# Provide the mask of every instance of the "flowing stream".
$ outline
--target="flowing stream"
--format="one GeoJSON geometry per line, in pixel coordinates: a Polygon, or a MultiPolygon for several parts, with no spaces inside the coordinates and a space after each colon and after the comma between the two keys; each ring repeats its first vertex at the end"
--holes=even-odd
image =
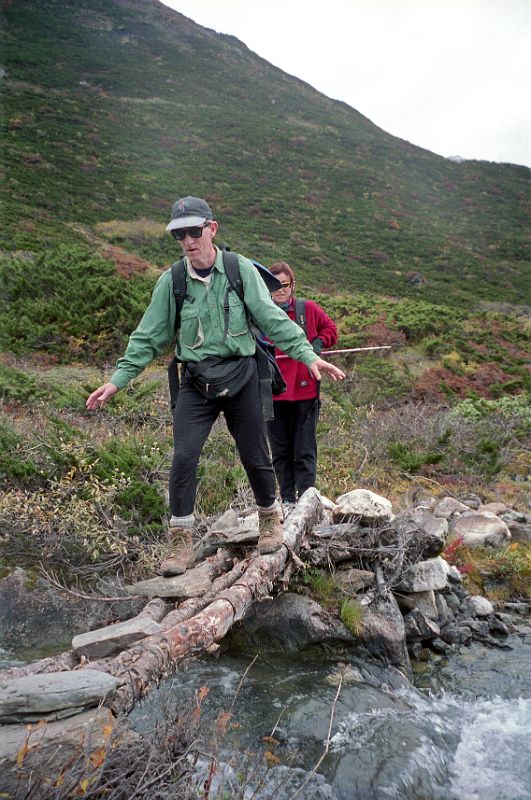
{"type": "Polygon", "coordinates": [[[341,690],[335,702],[341,670],[336,659],[307,655],[289,659],[279,657],[258,659],[241,681],[251,659],[224,657],[196,662],[169,680],[134,713],[134,725],[141,731],[168,696],[185,703],[201,685],[210,688],[203,709],[204,752],[215,752],[219,763],[211,796],[264,800],[288,800],[294,796],[308,800],[531,800],[531,636],[509,636],[510,650],[489,649],[477,643],[448,658],[417,664],[415,686],[408,684],[397,671],[352,658],[346,660],[341,690]],[[216,716],[232,708],[232,716],[224,731],[214,725],[216,716]],[[266,771],[260,758],[268,747],[273,754],[273,765],[266,771]],[[324,750],[333,712],[329,750],[316,771],[312,773],[324,750]],[[262,738],[272,734],[278,745],[262,738]]]}
{"type": "MultiPolygon", "coordinates": [[[[217,764],[209,797],[251,800],[389,800],[531,800],[531,636],[512,634],[508,639],[511,650],[490,649],[478,644],[461,648],[460,653],[416,665],[415,685],[408,684],[397,671],[349,656],[340,665],[335,657],[307,653],[291,658],[270,655],[259,657],[245,675],[252,657],[205,658],[188,664],[137,707],[130,717],[137,732],[147,731],[168,704],[187,705],[201,686],[210,690],[202,705],[202,752],[216,754],[217,764]],[[264,768],[264,750],[270,750],[269,769],[264,768]],[[214,722],[224,711],[223,725],[214,722]],[[328,739],[328,752],[321,760],[328,739]]],[[[17,663],[13,656],[0,650],[0,669],[17,663]]],[[[205,755],[199,763],[205,777],[212,761],[205,755]]]]}

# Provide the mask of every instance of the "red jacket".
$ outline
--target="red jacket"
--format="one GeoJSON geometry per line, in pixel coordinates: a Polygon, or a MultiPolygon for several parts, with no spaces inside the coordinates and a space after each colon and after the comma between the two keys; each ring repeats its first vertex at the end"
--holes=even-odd
{"type": "MultiPolygon", "coordinates": [[[[294,401],[314,398],[318,396],[318,387],[317,382],[303,363],[287,357],[277,347],[276,356],[282,355],[277,361],[287,386],[286,392],[274,397],[274,401],[294,401]]],[[[337,328],[333,321],[317,303],[307,300],[305,306],[306,330],[308,340],[312,342],[315,338],[320,338],[323,343],[323,349],[328,349],[337,342],[337,328]]],[[[292,296],[287,314],[293,321],[295,318],[295,302],[292,296]]]]}

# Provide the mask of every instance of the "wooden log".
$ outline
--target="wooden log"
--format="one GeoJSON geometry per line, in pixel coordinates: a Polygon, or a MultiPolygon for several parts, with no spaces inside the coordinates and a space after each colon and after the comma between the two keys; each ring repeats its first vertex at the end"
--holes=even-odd
{"type": "Polygon", "coordinates": [[[138,700],[147,694],[152,687],[158,685],[162,677],[171,673],[180,662],[211,647],[224,637],[234,622],[244,617],[250,610],[256,600],[264,599],[270,592],[274,583],[281,575],[290,557],[290,553],[299,551],[303,535],[314,525],[320,516],[322,508],[318,491],[311,487],[304,494],[284,525],[283,535],[284,545],[274,554],[254,557],[245,572],[233,585],[219,593],[216,599],[200,612],[184,622],[180,622],[162,633],[149,637],[118,656],[109,663],[90,664],[86,667],[107,671],[118,679],[118,688],[111,701],[105,704],[116,714],[130,711],[138,700]]]}
{"type": "Polygon", "coordinates": [[[202,596],[210,589],[212,582],[218,575],[232,564],[232,558],[224,551],[221,557],[211,557],[202,562],[195,567],[187,570],[184,574],[173,577],[157,577],[136,583],[125,587],[127,592],[133,595],[142,595],[152,598],[185,598],[202,596]]]}
{"type": "Polygon", "coordinates": [[[256,545],[259,537],[258,528],[241,530],[237,529],[228,531],[212,531],[203,538],[196,549],[196,559],[200,560],[214,553],[219,547],[239,549],[256,545]]]}
{"type": "Polygon", "coordinates": [[[182,602],[175,610],[168,613],[164,618],[162,622],[162,626],[165,631],[180,623],[185,621],[204,609],[208,605],[212,602],[220,591],[228,588],[241,577],[248,565],[248,560],[243,560],[236,563],[230,571],[220,576],[213,581],[211,588],[203,597],[191,598],[182,602]]]}
{"type": "Polygon", "coordinates": [[[17,678],[33,674],[41,674],[72,670],[79,665],[79,659],[77,655],[74,651],[67,651],[54,656],[45,658],[23,666],[19,666],[8,669],[1,672],[2,680],[6,680],[12,678],[17,678]]]}
{"type": "MultiPolygon", "coordinates": [[[[50,657],[44,658],[26,665],[14,667],[1,672],[2,680],[21,677],[33,674],[41,674],[72,670],[82,665],[82,660],[73,649],[50,657]]],[[[144,608],[137,616],[150,618],[157,622],[161,621],[171,609],[171,604],[159,598],[155,598],[148,602],[144,608]]]]}
{"type": "Polygon", "coordinates": [[[159,597],[155,597],[149,601],[143,609],[139,613],[135,619],[149,618],[158,623],[172,610],[173,604],[159,597]]]}

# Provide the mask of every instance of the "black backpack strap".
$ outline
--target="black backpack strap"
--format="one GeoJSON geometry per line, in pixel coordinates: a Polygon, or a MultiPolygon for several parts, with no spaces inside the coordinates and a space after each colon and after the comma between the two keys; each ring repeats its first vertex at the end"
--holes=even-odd
{"type": "Polygon", "coordinates": [[[228,334],[229,318],[230,309],[229,308],[229,293],[231,290],[235,291],[245,307],[243,283],[241,277],[238,258],[237,254],[225,249],[222,252],[223,263],[229,286],[225,295],[224,304],[224,327],[223,342],[225,342],[228,334]]]}
{"type": "Polygon", "coordinates": [[[305,334],[307,334],[306,321],[305,311],[306,301],[305,299],[296,297],[295,300],[295,321],[303,330],[305,334]]]}
{"type": "Polygon", "coordinates": [[[174,263],[171,268],[173,291],[176,306],[175,329],[176,333],[180,327],[180,313],[185,299],[186,299],[193,303],[194,298],[187,294],[186,272],[184,259],[182,257],[178,262],[174,263]]]}
{"type": "MultiPolygon", "coordinates": [[[[175,323],[174,330],[176,335],[180,327],[180,313],[185,299],[187,298],[193,302],[193,298],[187,295],[186,271],[184,260],[182,257],[178,262],[174,263],[171,268],[173,293],[175,301],[176,309],[175,323]]],[[[170,394],[170,408],[174,411],[180,386],[179,371],[179,362],[175,354],[168,365],[168,378],[170,394]]]]}
{"type": "Polygon", "coordinates": [[[240,273],[239,262],[237,254],[225,249],[222,252],[223,263],[226,275],[231,289],[235,291],[242,302],[244,302],[244,293],[243,284],[240,273]]]}

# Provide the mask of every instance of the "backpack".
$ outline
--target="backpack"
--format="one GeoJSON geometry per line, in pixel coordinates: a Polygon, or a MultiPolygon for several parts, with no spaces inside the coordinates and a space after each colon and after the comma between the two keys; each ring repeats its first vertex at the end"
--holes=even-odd
{"type": "MultiPolygon", "coordinates": [[[[224,267],[229,285],[224,304],[224,340],[228,334],[229,312],[228,291],[235,291],[246,308],[250,329],[256,340],[255,358],[257,365],[261,391],[264,419],[269,420],[274,418],[272,395],[280,394],[286,390],[286,385],[276,361],[274,345],[267,341],[254,323],[245,304],[243,284],[240,273],[237,255],[224,247],[222,254],[224,267]]],[[[180,324],[180,312],[186,297],[186,270],[183,258],[171,266],[173,287],[176,309],[175,331],[178,331],[180,324]]],[[[168,368],[171,404],[172,411],[175,407],[179,385],[179,379],[177,367],[178,360],[175,355],[168,368]]],[[[252,261],[271,292],[280,287],[280,281],[258,262],[252,261]]]]}

